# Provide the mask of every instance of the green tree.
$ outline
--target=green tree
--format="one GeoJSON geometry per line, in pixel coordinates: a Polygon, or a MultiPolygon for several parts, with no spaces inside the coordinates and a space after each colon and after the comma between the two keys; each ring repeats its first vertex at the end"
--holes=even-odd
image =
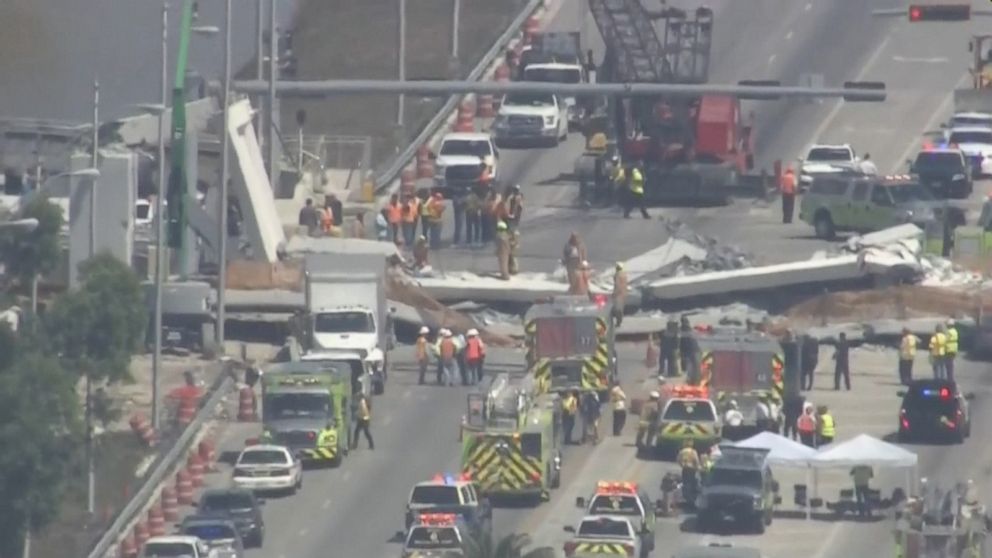
{"type": "Polygon", "coordinates": [[[20,558],[26,529],[36,533],[57,517],[67,480],[76,474],[73,458],[79,430],[79,411],[73,375],[65,374],[56,358],[30,351],[19,355],[7,369],[0,371],[0,446],[11,450],[0,452],[0,511],[0,558],[20,558]]]}
{"type": "Polygon", "coordinates": [[[484,533],[476,538],[470,538],[466,540],[466,558],[555,558],[555,550],[550,547],[541,547],[525,550],[533,543],[527,534],[510,534],[497,541],[493,539],[491,533],[484,533]]]}
{"type": "Polygon", "coordinates": [[[8,275],[14,277],[22,288],[30,286],[32,299],[31,304],[32,313],[36,313],[37,297],[37,281],[39,277],[55,270],[62,259],[62,251],[60,243],[60,236],[64,221],[61,208],[54,204],[45,196],[38,196],[31,200],[22,211],[21,218],[34,218],[38,220],[38,227],[31,231],[9,229],[0,234],[0,257],[3,261],[8,275]]]}

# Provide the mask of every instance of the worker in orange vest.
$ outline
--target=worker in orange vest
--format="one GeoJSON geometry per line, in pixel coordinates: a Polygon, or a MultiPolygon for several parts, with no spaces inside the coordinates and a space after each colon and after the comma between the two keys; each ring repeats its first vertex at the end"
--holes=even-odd
{"type": "Polygon", "coordinates": [[[456,356],[457,348],[454,341],[452,332],[446,329],[443,333],[443,337],[438,344],[438,353],[442,372],[441,385],[454,386],[454,380],[456,368],[456,356]]]}
{"type": "Polygon", "coordinates": [[[407,194],[403,203],[402,210],[402,230],[404,243],[408,248],[412,248],[416,240],[416,232],[418,221],[420,214],[420,200],[415,194],[407,194]]]}
{"type": "Polygon", "coordinates": [[[480,336],[477,329],[473,328],[468,330],[465,354],[465,359],[467,366],[467,380],[469,385],[474,385],[482,380],[484,360],[486,351],[486,347],[480,336]]]}
{"type": "Polygon", "coordinates": [[[321,230],[325,236],[331,236],[334,228],[334,215],[333,208],[329,205],[325,205],[325,207],[321,210],[320,217],[321,230]]]}
{"type": "Polygon", "coordinates": [[[425,382],[425,377],[429,362],[428,341],[428,336],[430,331],[427,326],[423,326],[420,330],[415,346],[417,363],[419,368],[419,377],[418,384],[423,385],[425,382]]]}
{"type": "Polygon", "coordinates": [[[783,223],[786,224],[792,223],[796,196],[796,177],[792,167],[788,167],[783,174],[781,178],[780,186],[782,201],[783,223]]]}
{"type": "Polygon", "coordinates": [[[391,230],[391,236],[394,243],[399,239],[399,232],[403,217],[403,203],[402,205],[397,194],[393,194],[387,207],[387,220],[391,230]]]}
{"type": "Polygon", "coordinates": [[[817,421],[814,412],[814,406],[807,401],[804,405],[803,414],[797,419],[796,428],[799,434],[800,439],[803,444],[809,447],[816,448],[816,443],[817,421]]]}

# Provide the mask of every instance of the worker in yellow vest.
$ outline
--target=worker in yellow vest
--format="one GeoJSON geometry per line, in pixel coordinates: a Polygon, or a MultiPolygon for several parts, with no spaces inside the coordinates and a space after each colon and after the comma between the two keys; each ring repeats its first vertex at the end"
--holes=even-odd
{"type": "Polygon", "coordinates": [[[945,363],[945,371],[946,379],[954,382],[954,375],[955,361],[959,348],[959,334],[953,319],[949,319],[947,323],[946,332],[945,363]]]}
{"type": "Polygon", "coordinates": [[[651,218],[646,209],[646,204],[644,188],[644,179],[642,171],[638,166],[633,166],[630,172],[630,183],[624,205],[624,218],[629,218],[632,210],[635,206],[640,210],[643,218],[647,219],[651,218]]]}
{"type": "Polygon", "coordinates": [[[908,385],[912,380],[912,369],[916,354],[919,338],[912,333],[908,328],[903,328],[899,354],[899,370],[900,382],[904,385],[908,385]]]}
{"type": "Polygon", "coordinates": [[[945,363],[947,339],[943,325],[937,325],[934,334],[931,336],[929,344],[930,357],[934,379],[946,379],[946,374],[945,363]]]}
{"type": "Polygon", "coordinates": [[[829,411],[828,407],[824,405],[819,407],[819,416],[816,422],[818,429],[818,445],[824,445],[832,443],[836,435],[834,418],[829,411]]]}
{"type": "Polygon", "coordinates": [[[576,415],[578,408],[578,401],[577,392],[574,391],[567,394],[562,403],[563,419],[563,431],[564,443],[568,445],[572,444],[572,432],[574,428],[576,415]]]}

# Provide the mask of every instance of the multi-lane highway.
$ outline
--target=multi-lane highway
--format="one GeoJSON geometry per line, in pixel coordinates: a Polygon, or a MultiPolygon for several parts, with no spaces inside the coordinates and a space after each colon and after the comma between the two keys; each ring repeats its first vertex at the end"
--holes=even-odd
{"type": "MultiPolygon", "coordinates": [[[[883,172],[897,170],[924,132],[946,116],[948,93],[960,81],[967,63],[966,38],[973,24],[910,25],[903,19],[872,19],[870,9],[889,7],[881,2],[758,0],[722,0],[713,4],[717,16],[712,82],[732,82],[741,79],[777,79],[795,84],[803,73],[821,74],[828,85],[855,78],[888,81],[891,100],[884,104],[860,105],[779,102],[757,105],[759,165],[795,158],[813,141],[851,142],[859,152],[869,151],[883,172]]],[[[403,504],[413,483],[458,467],[458,425],[465,408],[465,389],[416,385],[408,349],[400,349],[393,362],[400,362],[386,394],[376,401],[373,428],[377,450],[356,450],[340,469],[307,472],[303,491],[295,497],[269,500],[265,509],[268,537],[264,548],[248,556],[307,557],[341,553],[358,556],[394,556],[401,550],[393,538],[402,523],[403,504]]],[[[575,135],[555,150],[503,150],[500,165],[504,181],[522,184],[527,199],[521,260],[523,270],[551,270],[569,231],[576,230],[586,239],[593,263],[601,267],[656,246],[668,235],[664,220],[623,219],[613,210],[576,208],[576,186],[564,180],[583,144],[575,135]]],[[[640,480],[654,495],[665,465],[637,460],[627,438],[609,438],[596,447],[572,447],[566,454],[562,486],[550,501],[534,509],[496,510],[496,532],[528,532],[538,543],[561,547],[562,526],[575,521],[574,499],[598,479],[640,480]]],[[[655,210],[656,214],[681,220],[699,232],[742,246],[767,262],[806,257],[822,246],[804,224],[780,225],[776,206],[742,199],[729,208],[655,210]]],[[[801,554],[815,558],[880,555],[891,552],[890,523],[777,520],[766,535],[733,537],[734,541],[761,547],[772,558],[801,554]]],[[[835,409],[841,440],[863,431],[880,437],[893,432],[897,410],[894,354],[859,350],[853,359],[855,392],[824,391],[825,377],[810,397],[835,409]]],[[[991,383],[985,364],[965,362],[958,366],[963,389],[977,393],[972,405],[975,437],[962,446],[912,448],[920,454],[919,475],[946,482],[972,477],[989,497],[990,449],[982,443],[984,428],[992,419],[988,393],[991,383]]],[[[497,267],[490,251],[445,250],[433,257],[437,268],[491,271],[497,267]]],[[[677,518],[660,523],[657,557],[681,545],[706,542],[710,537],[694,533],[677,518]]],[[[625,346],[620,349],[621,366],[628,389],[644,379],[643,347],[625,346]]],[[[221,429],[221,445],[231,450],[256,431],[257,425],[230,425],[221,429]]],[[[578,7],[565,2],[549,24],[552,29],[567,30],[579,27],[578,7]]],[[[524,354],[516,351],[496,351],[490,358],[493,367],[519,366],[524,354]]],[[[846,474],[825,475],[820,485],[824,496],[834,497],[846,474]]],[[[791,501],[793,476],[782,471],[783,497],[791,501]]],[[[880,473],[879,478],[889,491],[903,475],[880,473]]],[[[225,483],[224,471],[210,476],[211,483],[225,483]]],[[[602,46],[596,37],[587,37],[598,53],[602,46]]],[[[829,351],[820,361],[829,364],[829,351]]]]}

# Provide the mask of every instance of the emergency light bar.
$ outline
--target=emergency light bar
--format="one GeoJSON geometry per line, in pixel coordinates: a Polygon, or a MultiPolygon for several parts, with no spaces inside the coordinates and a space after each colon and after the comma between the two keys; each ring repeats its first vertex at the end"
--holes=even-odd
{"type": "Polygon", "coordinates": [[[294,378],[290,378],[282,380],[278,383],[281,385],[295,385],[299,386],[308,385],[314,385],[319,383],[319,381],[316,377],[308,376],[310,377],[294,378]]]}
{"type": "Polygon", "coordinates": [[[421,525],[436,526],[452,526],[456,524],[457,518],[457,514],[447,513],[424,513],[419,515],[419,522],[421,525]]]}
{"type": "Polygon", "coordinates": [[[671,387],[671,392],[674,397],[693,398],[708,398],[708,390],[706,387],[698,386],[694,386],[681,385],[671,387]]]}
{"type": "Polygon", "coordinates": [[[921,394],[925,397],[938,397],[945,400],[950,399],[951,395],[950,391],[947,387],[936,390],[924,389],[921,394]]]}
{"type": "Polygon", "coordinates": [[[457,476],[449,474],[443,474],[437,473],[432,479],[433,482],[442,482],[449,485],[453,484],[459,481],[471,481],[471,475],[468,473],[463,473],[457,476]]]}
{"type": "Polygon", "coordinates": [[[910,5],[908,12],[909,22],[940,21],[946,22],[953,21],[967,21],[971,19],[971,6],[968,4],[939,4],[937,5],[910,5]]]}
{"type": "Polygon", "coordinates": [[[637,484],[629,482],[607,481],[598,481],[596,489],[597,494],[637,494],[637,484]]]}

